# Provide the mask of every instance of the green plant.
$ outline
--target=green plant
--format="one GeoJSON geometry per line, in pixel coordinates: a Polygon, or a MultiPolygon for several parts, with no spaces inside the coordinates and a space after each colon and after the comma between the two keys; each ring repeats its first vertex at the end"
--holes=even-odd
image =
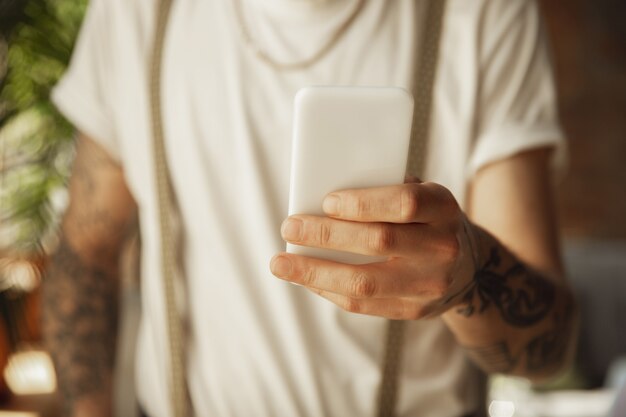
{"type": "Polygon", "coordinates": [[[0,86],[0,172],[2,176],[0,184],[0,222],[2,229],[0,245],[11,247],[13,251],[30,252],[39,250],[42,240],[54,225],[55,215],[51,201],[56,193],[63,189],[68,175],[73,138],[73,128],[56,110],[49,99],[51,89],[61,76],[67,66],[87,4],[87,0],[26,0],[20,23],[15,25],[9,38],[7,74],[0,86]]]}
{"type": "Polygon", "coordinates": [[[72,157],[73,145],[73,128],[59,113],[49,100],[50,91],[66,69],[87,4],[87,0],[11,0],[0,7],[0,92],[0,266],[0,310],[8,333],[10,346],[15,350],[24,336],[24,315],[25,295],[29,289],[21,285],[14,268],[4,268],[13,261],[21,259],[33,266],[45,256],[43,249],[45,238],[54,234],[60,204],[53,202],[63,195],[72,157]]]}

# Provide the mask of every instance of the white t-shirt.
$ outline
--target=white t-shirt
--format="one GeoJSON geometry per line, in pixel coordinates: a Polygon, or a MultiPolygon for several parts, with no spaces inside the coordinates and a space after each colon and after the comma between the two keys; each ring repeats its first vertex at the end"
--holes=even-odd
{"type": "MultiPolygon", "coordinates": [[[[279,230],[287,211],[293,94],[306,85],[400,86],[411,90],[425,0],[369,0],[348,30],[320,61],[304,71],[277,71],[258,59],[243,39],[232,1],[208,0],[176,0],[167,31],[162,84],[167,155],[183,221],[190,337],[187,347],[189,388],[197,416],[373,416],[387,324],[384,319],[351,314],[303,289],[272,277],[268,266],[271,256],[285,248],[279,230]]],[[[537,6],[532,0],[449,0],[444,28],[425,178],[446,185],[463,204],[467,181],[485,164],[537,146],[556,146],[556,160],[562,156],[563,142],[556,115],[553,79],[537,6]]],[[[52,94],[55,103],[80,130],[98,140],[123,166],[129,186],[139,206],[143,248],[142,267],[143,315],[137,351],[137,386],[142,407],[153,417],[168,416],[168,359],[160,273],[158,225],[147,80],[157,0],[92,0],[69,70],[52,94]]],[[[398,416],[455,417],[473,410],[481,400],[477,372],[440,319],[408,323],[397,407],[398,416]]],[[[277,60],[291,62],[312,56],[351,12],[357,1],[241,0],[245,22],[257,45],[277,60]]]]}

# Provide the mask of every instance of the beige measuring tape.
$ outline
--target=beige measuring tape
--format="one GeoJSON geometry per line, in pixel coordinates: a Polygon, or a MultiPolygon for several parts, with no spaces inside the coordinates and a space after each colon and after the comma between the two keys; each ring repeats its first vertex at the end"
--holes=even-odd
{"type": "MultiPolygon", "coordinates": [[[[189,402],[185,374],[185,360],[183,324],[176,305],[175,286],[176,251],[174,235],[171,222],[171,206],[174,199],[166,157],[162,119],[161,94],[161,80],[163,49],[168,20],[173,0],[160,0],[157,17],[152,59],[150,69],[150,89],[151,115],[154,143],[154,164],[157,183],[161,245],[162,279],[166,310],[166,320],[170,357],[170,374],[169,385],[173,417],[187,417],[193,415],[189,402]]],[[[427,0],[426,11],[421,30],[421,41],[413,88],[415,103],[411,141],[407,169],[407,174],[417,177],[422,177],[428,139],[433,93],[438,57],[440,39],[446,0],[427,0]]],[[[382,378],[377,399],[377,417],[393,417],[397,399],[399,367],[402,350],[405,322],[390,320],[388,324],[382,368],[382,378]]]]}

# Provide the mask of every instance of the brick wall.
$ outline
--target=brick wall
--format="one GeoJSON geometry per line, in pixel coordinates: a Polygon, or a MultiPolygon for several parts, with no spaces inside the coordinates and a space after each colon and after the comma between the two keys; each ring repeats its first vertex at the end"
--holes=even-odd
{"type": "Polygon", "coordinates": [[[570,142],[570,170],[559,191],[559,206],[563,231],[566,237],[626,238],[626,3],[622,0],[571,0],[565,1],[541,0],[552,42],[558,80],[561,118],[570,142]]]}

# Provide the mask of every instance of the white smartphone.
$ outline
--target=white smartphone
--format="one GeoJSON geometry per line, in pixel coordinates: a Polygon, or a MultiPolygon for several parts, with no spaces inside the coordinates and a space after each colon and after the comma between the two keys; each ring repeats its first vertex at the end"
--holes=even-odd
{"type": "MultiPolygon", "coordinates": [[[[404,183],[413,112],[413,96],[404,89],[392,87],[307,87],[300,90],[295,97],[289,205],[289,215],[298,214],[323,215],[322,202],[327,193],[344,189],[377,187],[404,183]]],[[[353,264],[360,264],[381,261],[381,258],[316,248],[287,244],[287,252],[353,264]]]]}

